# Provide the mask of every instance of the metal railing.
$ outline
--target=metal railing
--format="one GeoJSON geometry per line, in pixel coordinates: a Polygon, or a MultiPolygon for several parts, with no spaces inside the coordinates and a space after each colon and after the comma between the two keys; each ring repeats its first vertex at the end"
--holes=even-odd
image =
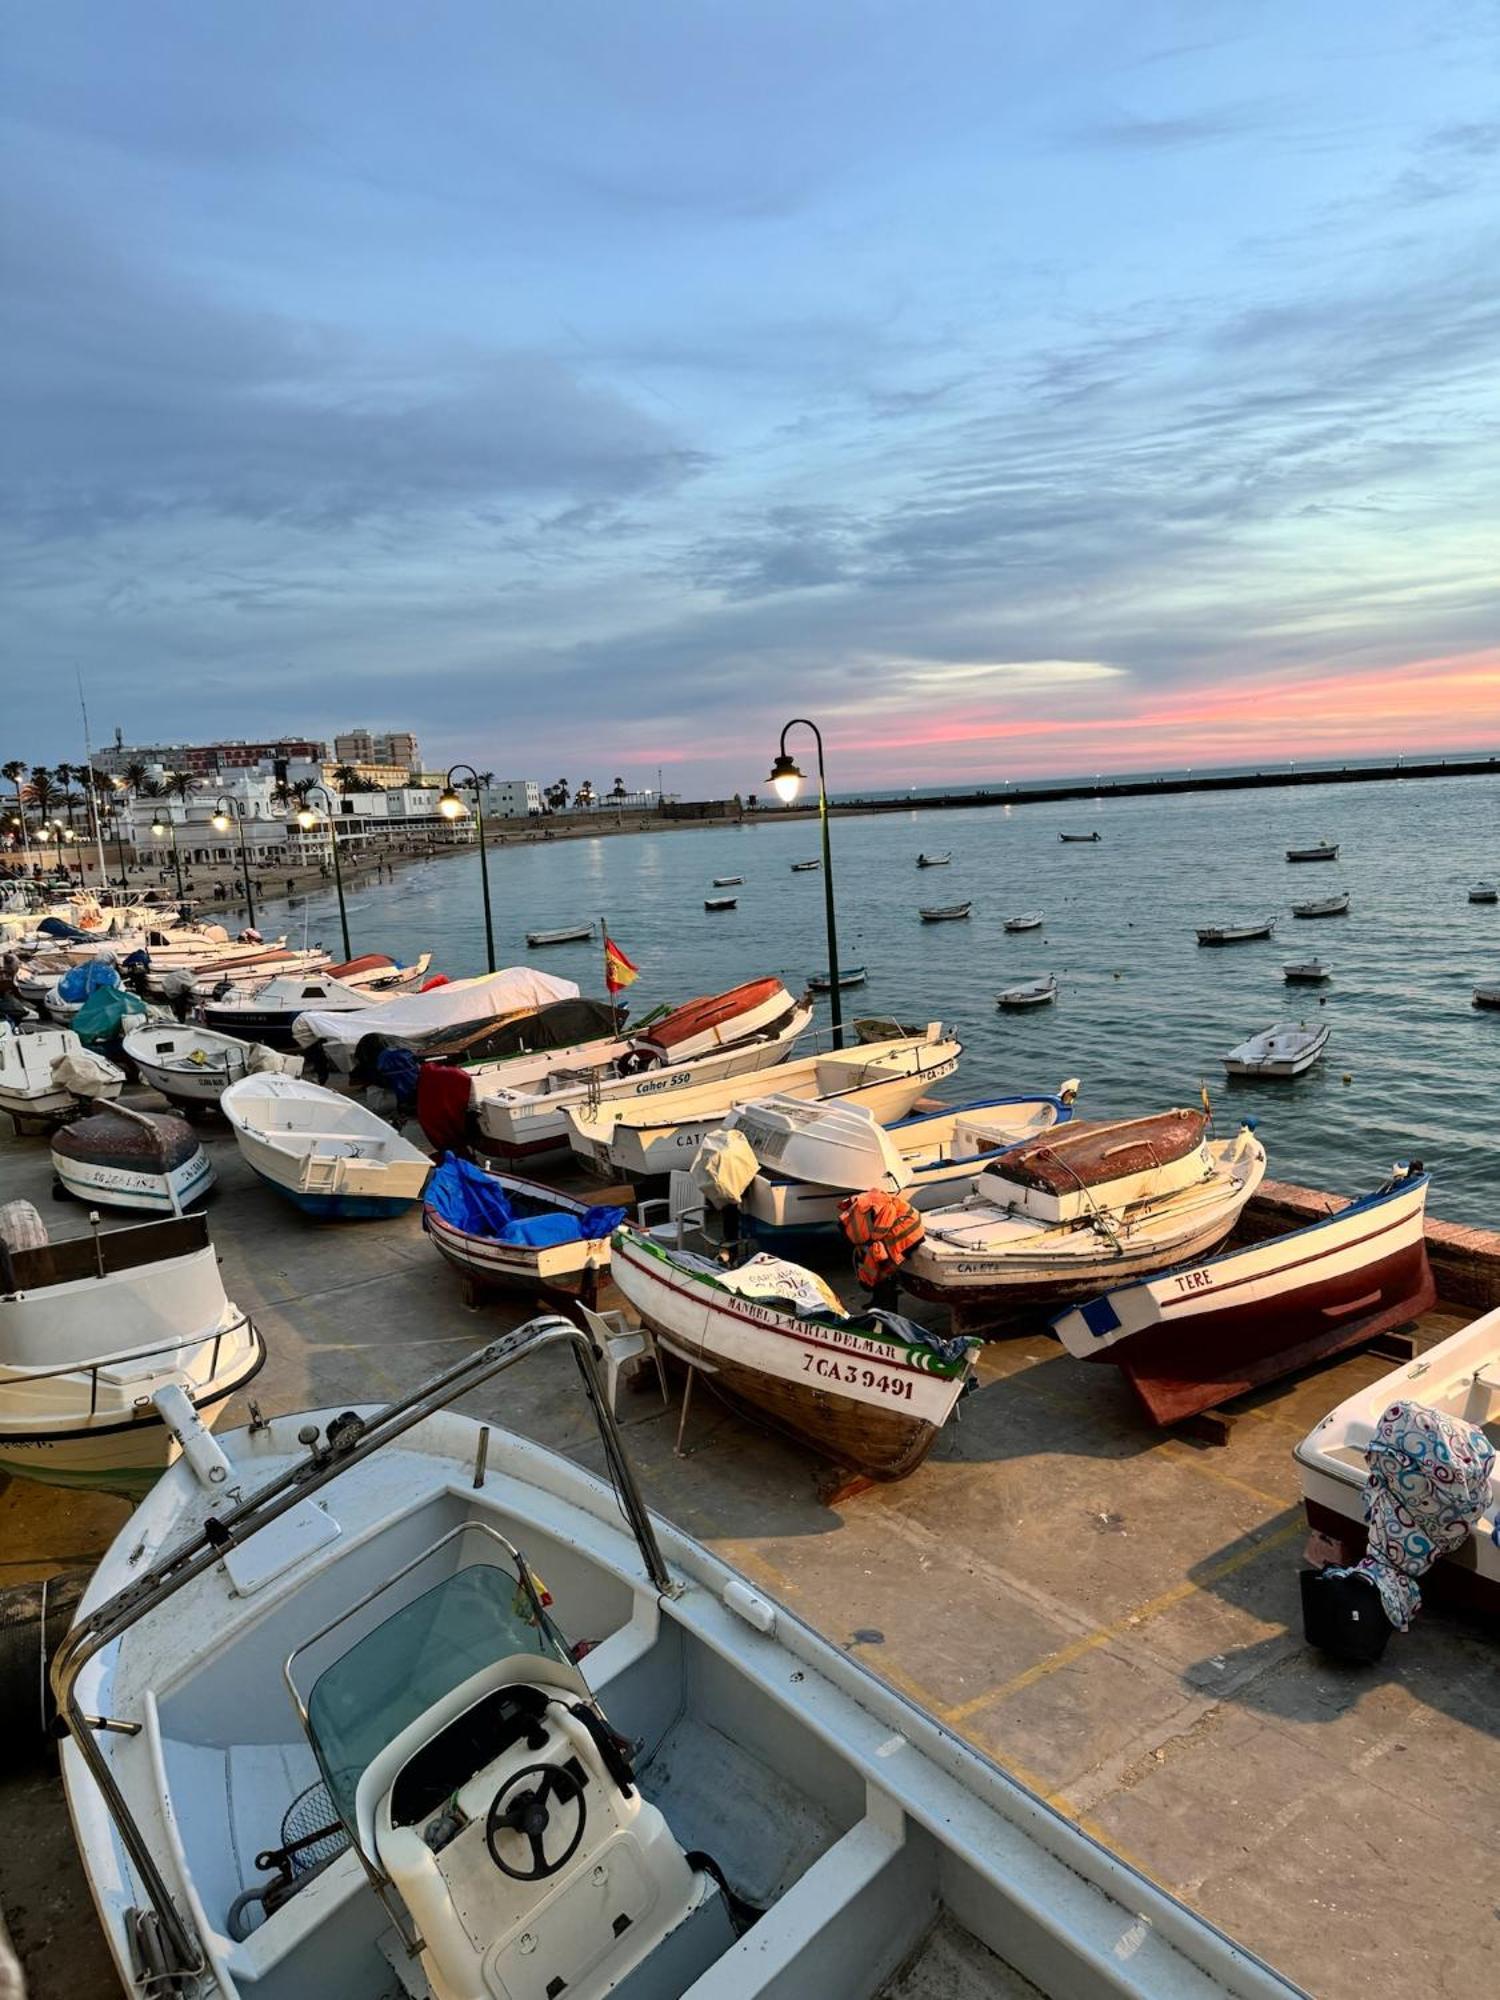
{"type": "MultiPolygon", "coordinates": [[[[90,1400],[88,1416],[92,1419],[97,1412],[98,1380],[100,1372],[163,1355],[184,1356],[190,1351],[211,1344],[208,1379],[217,1375],[222,1342],[247,1327],[258,1346],[263,1350],[264,1342],[246,1313],[237,1319],[209,1333],[150,1346],[125,1350],[86,1361],[76,1361],[42,1368],[0,1363],[0,1385],[25,1384],[67,1377],[82,1377],[86,1371],[90,1382],[90,1400]]],[[[183,1360],[177,1372],[186,1372],[188,1364],[183,1360]]]]}

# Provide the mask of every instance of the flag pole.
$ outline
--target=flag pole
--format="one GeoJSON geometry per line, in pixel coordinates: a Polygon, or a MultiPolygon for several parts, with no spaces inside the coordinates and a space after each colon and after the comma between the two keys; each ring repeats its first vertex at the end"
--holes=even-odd
{"type": "Polygon", "coordinates": [[[611,973],[607,916],[601,912],[600,920],[601,928],[601,947],[603,956],[606,993],[614,1015],[614,1021],[616,1036],[620,1033],[621,1021],[619,1005],[611,980],[611,973]]]}

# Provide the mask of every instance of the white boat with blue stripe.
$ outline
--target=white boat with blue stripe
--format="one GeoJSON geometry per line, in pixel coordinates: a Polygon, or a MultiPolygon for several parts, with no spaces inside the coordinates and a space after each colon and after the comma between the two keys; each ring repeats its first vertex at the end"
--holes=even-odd
{"type": "Polygon", "coordinates": [[[242,1156],[256,1174],[306,1214],[337,1220],[379,1219],[400,1214],[420,1199],[432,1166],[430,1158],[362,1104],[316,1084],[282,1074],[253,1074],[229,1086],[220,1097],[220,1108],[232,1128],[242,1156]]]}

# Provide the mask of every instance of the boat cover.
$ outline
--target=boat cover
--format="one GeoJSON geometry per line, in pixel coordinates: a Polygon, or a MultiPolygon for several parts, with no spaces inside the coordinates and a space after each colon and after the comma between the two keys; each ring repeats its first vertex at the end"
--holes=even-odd
{"type": "Polygon", "coordinates": [[[1386,1616],[1398,1630],[1406,1631],[1422,1600],[1417,1581],[1439,1558],[1461,1548],[1489,1505],[1496,1462],[1495,1448],[1479,1427],[1417,1402],[1398,1400],[1386,1408],[1365,1451],[1368,1473],[1363,1501],[1368,1529],[1367,1553],[1357,1566],[1324,1572],[1333,1576],[1364,1574],[1376,1585],[1386,1616]]]}
{"type": "Polygon", "coordinates": [[[564,1210],[518,1217],[504,1188],[491,1174],[449,1153],[440,1160],[429,1181],[424,1196],[425,1205],[461,1233],[509,1245],[544,1247],[567,1242],[608,1238],[625,1218],[624,1207],[594,1206],[579,1212],[564,1210]]]}
{"type": "Polygon", "coordinates": [[[92,1046],[106,1044],[130,1029],[142,1025],[151,1015],[151,1009],[135,994],[118,987],[97,987],[83,1003],[71,1025],[81,1041],[92,1046]]]}
{"type": "Polygon", "coordinates": [[[738,1130],[722,1128],[706,1135],[698,1147],[690,1166],[691,1178],[714,1208],[734,1208],[759,1172],[760,1162],[748,1141],[738,1130]]]}
{"type": "Polygon", "coordinates": [[[97,934],[83,930],[57,917],[47,916],[40,920],[36,927],[39,934],[76,943],[93,941],[97,934]]]}
{"type": "MultiPolygon", "coordinates": [[[[413,1041],[507,1014],[534,1011],[550,1002],[578,997],[578,985],[525,967],[511,967],[492,974],[451,982],[443,987],[381,1003],[379,1032],[390,1040],[413,1041]]],[[[294,1035],[301,1046],[309,1047],[317,1041],[356,1042],[368,1029],[346,1012],[311,1012],[300,1015],[294,1024],[294,1035]]]]}
{"type": "Polygon", "coordinates": [[[62,1088],[81,1098],[92,1098],[104,1089],[119,1086],[124,1080],[122,1071],[109,1061],[82,1047],[77,1047],[66,1051],[53,1062],[52,1079],[62,1088]]]}
{"type": "Polygon", "coordinates": [[[531,1012],[482,1023],[423,1044],[423,1062],[472,1063],[502,1059],[519,1054],[568,1048],[596,1040],[618,1038],[619,1013],[608,1002],[576,996],[553,1001],[531,1012]]]}
{"type": "Polygon", "coordinates": [[[187,1120],[169,1114],[141,1113],[133,1118],[107,1109],[59,1129],[51,1141],[52,1152],[62,1158],[100,1167],[123,1167],[166,1175],[189,1161],[200,1149],[199,1142],[187,1120]]]}
{"type": "Polygon", "coordinates": [[[1198,1109],[1179,1109],[1138,1119],[1104,1122],[1077,1122],[1055,1129],[1006,1153],[1002,1170],[1005,1181],[1045,1190],[1059,1196],[1075,1193],[1080,1185],[1095,1186],[1147,1171],[1153,1167],[1183,1159],[1202,1144],[1206,1123],[1205,1114],[1198,1109]]]}
{"type": "Polygon", "coordinates": [[[444,1063],[423,1061],[419,1072],[416,1100],[417,1117],[423,1131],[433,1145],[441,1150],[454,1150],[466,1144],[468,1115],[471,1099],[471,1080],[468,1070],[444,1063]]]}
{"type": "Polygon", "coordinates": [[[73,967],[61,979],[57,988],[59,999],[70,1002],[82,1002],[93,992],[102,987],[119,987],[121,982],[118,970],[111,964],[95,959],[73,967]]]}

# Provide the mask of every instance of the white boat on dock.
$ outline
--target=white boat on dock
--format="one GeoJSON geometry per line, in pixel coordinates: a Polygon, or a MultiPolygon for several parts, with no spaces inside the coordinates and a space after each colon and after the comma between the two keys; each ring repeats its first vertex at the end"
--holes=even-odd
{"type": "Polygon", "coordinates": [[[34,1209],[27,1228],[16,1230],[18,1203],[0,1212],[0,1471],[54,1485],[140,1496],[177,1454],[174,1437],[159,1399],[164,1389],[175,1388],[211,1427],[229,1397],[250,1384],[265,1360],[265,1345],[249,1319],[227,1297],[202,1215],[149,1222],[50,1244],[34,1209]],[[23,1246],[5,1240],[18,1234],[28,1239],[23,1246]]]}
{"type": "Polygon", "coordinates": [[[1318,1061],[1327,1045],[1331,1031],[1325,1023],[1311,1029],[1306,1023],[1281,1022],[1237,1045],[1222,1061],[1226,1074],[1232,1077],[1286,1079],[1302,1074],[1318,1061]]]}
{"type": "Polygon", "coordinates": [[[118,1097],[126,1080],[123,1069],[85,1048],[73,1030],[57,1028],[0,1036],[0,1110],[9,1114],[18,1131],[27,1124],[39,1124],[70,1116],[85,1102],[106,1101],[118,1097]]]}
{"type": "Polygon", "coordinates": [[[428,1156],[356,1100],[300,1078],[257,1073],[226,1087],[219,1106],[230,1124],[242,1157],[259,1178],[305,1213],[324,1219],[347,1220],[379,1219],[401,1214],[420,1198],[432,1165],[428,1156]]]}
{"type": "Polygon", "coordinates": [[[387,1005],[404,995],[414,996],[429,969],[432,955],[425,953],[407,966],[375,953],[311,975],[277,977],[223,987],[201,1000],[199,1010],[205,1025],[221,1032],[283,1049],[293,1046],[295,1021],[305,1013],[355,1012],[387,1005]]]}
{"type": "Polygon", "coordinates": [[[194,1024],[179,1025],[162,1022],[138,1028],[124,1038],[122,1048],[143,1082],[174,1104],[192,1108],[217,1106],[225,1087],[262,1069],[290,1075],[301,1074],[301,1059],[194,1024]]]}
{"type": "Polygon", "coordinates": [[[527,948],[537,948],[590,940],[594,937],[594,925],[590,923],[549,930],[527,931],[526,936],[527,948]]]}
{"type": "MultiPolygon", "coordinates": [[[[1294,1988],[704,1547],[646,1510],[586,1336],[561,1318],[535,1319],[386,1409],[292,1411],[213,1438],[196,1432],[100,1562],[51,1669],[69,1813],[100,1919],[122,1982],[198,2000],[476,2000],[637,1996],[645,2000],[917,2000],[1029,1993],[1036,2000],[1297,2000],[1294,1988]],[[448,1406],[476,1390],[493,1404],[502,1372],[552,1348],[571,1349],[584,1374],[609,1476],[448,1406]]],[[[858,1325],[808,1354],[906,1384],[858,1325]]]]}
{"type": "Polygon", "coordinates": [[[908,1115],[883,1125],[865,1105],[770,1096],[729,1113],[723,1129],[738,1133],[755,1155],[759,1170],[739,1200],[743,1226],[757,1241],[775,1246],[815,1235],[837,1235],[840,1203],[849,1195],[877,1188],[898,1194],[921,1211],[949,1204],[972,1192],[978,1175],[1008,1148],[1071,1120],[1079,1083],[1071,1078],[1054,1095],[992,1098],[908,1115]]]}
{"type": "Polygon", "coordinates": [[[576,983],[520,966],[378,1001],[379,1021],[346,1006],[328,1010],[315,1003],[294,1018],[291,1038],[305,1053],[319,1044],[330,1067],[346,1076],[354,1067],[358,1045],[367,1033],[378,1032],[388,1045],[402,1044],[419,1053],[423,1044],[467,1026],[529,1013],[555,1000],[578,998],[576,983]]]}
{"type": "Polygon", "coordinates": [[[925,1235],[900,1268],[900,1283],[913,1294],[951,1307],[957,1325],[985,1325],[1003,1320],[1022,1307],[1086,1297],[1208,1253],[1226,1237],[1265,1174],[1266,1151],[1247,1126],[1228,1140],[1208,1140],[1201,1111],[1180,1109],[1153,1116],[1105,1123],[1078,1121],[1009,1152],[981,1175],[969,1200],[927,1213],[925,1235]]]}
{"type": "Polygon", "coordinates": [[[1276,918],[1263,918],[1246,920],[1232,924],[1200,927],[1196,933],[1199,946],[1221,946],[1239,942],[1268,938],[1273,935],[1276,925],[1276,918]]]}
{"type": "Polygon", "coordinates": [[[997,996],[997,1007],[1009,1010],[1027,1009],[1053,1003],[1057,997],[1059,989],[1055,975],[1049,975],[1043,979],[1002,990],[997,996]]]}
{"type": "MultiPolygon", "coordinates": [[[[570,1105],[566,1113],[572,1150],[608,1175],[641,1179],[688,1166],[702,1139],[723,1124],[729,1111],[768,1095],[765,1080],[748,1074],[679,1091],[661,1102],[611,1101],[570,1105]]],[[[773,1081],[776,1096],[866,1104],[882,1123],[902,1116],[935,1084],[956,1070],[962,1045],[934,1021],[922,1032],[860,1043],[778,1065],[773,1081]]]]}
{"type": "Polygon", "coordinates": [[[424,1192],[423,1227],[435,1249],[463,1276],[472,1300],[499,1289],[535,1298],[546,1292],[576,1292],[611,1265],[610,1237],[627,1212],[620,1207],[604,1207],[449,1154],[435,1167],[424,1192]]]}

